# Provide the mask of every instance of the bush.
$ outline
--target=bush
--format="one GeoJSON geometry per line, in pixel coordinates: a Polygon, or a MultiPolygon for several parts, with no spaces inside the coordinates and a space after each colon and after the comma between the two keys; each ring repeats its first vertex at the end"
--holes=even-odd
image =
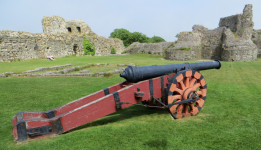
{"type": "Polygon", "coordinates": [[[104,73],[104,77],[110,77],[114,75],[111,73],[104,73]]]}
{"type": "Polygon", "coordinates": [[[144,54],[145,52],[143,49],[141,53],[144,54]]]}
{"type": "Polygon", "coordinates": [[[259,42],[256,40],[254,40],[253,43],[256,44],[259,42]]]}
{"type": "Polygon", "coordinates": [[[7,77],[11,75],[11,73],[5,73],[6,78],[7,77]]]}
{"type": "Polygon", "coordinates": [[[116,51],[114,47],[112,47],[111,50],[111,54],[116,54],[116,51]]]}
{"type": "Polygon", "coordinates": [[[155,43],[166,42],[164,39],[158,36],[154,36],[151,38],[149,38],[148,42],[151,43],[155,43]]]}
{"type": "Polygon", "coordinates": [[[84,37],[83,38],[83,43],[84,55],[90,55],[94,56],[95,54],[95,47],[90,44],[89,40],[84,37]]]}
{"type": "Polygon", "coordinates": [[[151,50],[150,52],[149,50],[148,54],[152,54],[151,50]]]}
{"type": "Polygon", "coordinates": [[[79,67],[75,67],[75,71],[80,71],[81,69],[79,67]]]}

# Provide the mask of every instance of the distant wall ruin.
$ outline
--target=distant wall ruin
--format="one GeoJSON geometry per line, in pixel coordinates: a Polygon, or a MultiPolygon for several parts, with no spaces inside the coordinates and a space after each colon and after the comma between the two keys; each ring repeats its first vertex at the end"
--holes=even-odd
{"type": "Polygon", "coordinates": [[[87,24],[82,20],[66,20],[61,17],[57,16],[52,16],[50,17],[44,17],[42,21],[43,27],[43,33],[32,33],[20,31],[10,31],[6,30],[0,31],[0,62],[6,61],[23,60],[33,59],[40,58],[46,58],[47,55],[52,55],[55,57],[62,57],[75,54],[77,56],[84,55],[83,44],[83,37],[89,40],[90,44],[94,46],[96,51],[95,56],[100,56],[109,55],[113,46],[116,50],[116,54],[121,54],[125,49],[123,43],[120,39],[114,38],[107,38],[96,35],[87,24]]]}
{"type": "MultiPolygon", "coordinates": [[[[220,19],[219,27],[215,29],[211,30],[201,25],[194,25],[191,32],[180,32],[179,36],[177,41],[173,42],[164,42],[165,44],[169,43],[173,43],[171,47],[159,48],[156,51],[166,55],[166,59],[175,60],[187,60],[208,59],[215,59],[227,61],[256,61],[258,53],[258,47],[261,53],[261,31],[259,30],[253,30],[254,22],[252,21],[253,15],[252,10],[252,6],[253,5],[249,4],[244,7],[243,14],[232,15],[234,16],[225,17],[220,19]]],[[[136,46],[135,51],[139,53],[142,49],[141,46],[139,50],[136,46]]],[[[134,47],[133,44],[126,50],[130,51],[134,47]]],[[[145,43],[142,47],[146,47],[145,43]]],[[[159,42],[158,45],[162,45],[159,42]]],[[[151,45],[150,43],[147,45],[151,45]]],[[[261,56],[260,52],[259,56],[261,56]]]]}
{"type": "Polygon", "coordinates": [[[126,52],[127,50],[130,54],[143,53],[150,53],[154,55],[158,55],[162,56],[164,55],[163,50],[164,49],[166,49],[172,46],[173,44],[174,46],[174,42],[169,42],[153,43],[143,43],[135,42],[133,43],[129,46],[127,47],[126,52]]]}

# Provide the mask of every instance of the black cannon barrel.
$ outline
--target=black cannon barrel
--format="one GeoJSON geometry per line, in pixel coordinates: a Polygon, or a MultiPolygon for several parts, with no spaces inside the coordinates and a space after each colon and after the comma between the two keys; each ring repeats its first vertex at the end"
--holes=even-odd
{"type": "Polygon", "coordinates": [[[120,75],[120,77],[122,77],[126,79],[129,82],[133,83],[144,80],[160,76],[165,75],[172,73],[176,71],[178,72],[185,69],[186,70],[198,70],[196,71],[211,69],[218,69],[221,67],[221,63],[219,60],[215,60],[215,61],[206,62],[192,63],[174,64],[166,65],[158,65],[148,66],[136,67],[128,66],[120,75]]]}

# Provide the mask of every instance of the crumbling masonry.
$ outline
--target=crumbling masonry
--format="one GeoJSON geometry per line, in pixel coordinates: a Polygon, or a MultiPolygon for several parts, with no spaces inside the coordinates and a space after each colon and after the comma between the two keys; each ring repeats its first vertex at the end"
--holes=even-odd
{"type": "MultiPolygon", "coordinates": [[[[221,18],[218,28],[210,30],[203,26],[194,24],[192,32],[180,32],[178,40],[174,42],[150,43],[133,43],[126,49],[130,54],[139,53],[150,53],[158,55],[166,55],[166,59],[175,60],[186,60],[209,59],[217,59],[225,61],[255,61],[259,55],[261,58],[261,30],[253,30],[254,23],[252,20],[253,16],[252,5],[249,4],[244,7],[243,13],[227,17],[221,18]]],[[[96,51],[95,56],[100,56],[109,55],[112,47],[114,47],[118,55],[125,50],[123,43],[120,39],[100,37],[94,33],[88,25],[88,24],[81,20],[66,20],[58,16],[52,16],[42,18],[43,33],[33,33],[18,31],[0,31],[0,62],[5,61],[24,60],[36,58],[44,58],[48,55],[52,55],[55,57],[62,57],[74,54],[78,56],[84,54],[82,41],[84,36],[94,46],[96,51]]]]}
{"type": "Polygon", "coordinates": [[[82,42],[84,37],[89,40],[92,45],[94,46],[96,51],[95,56],[100,56],[109,55],[113,46],[117,54],[121,54],[125,48],[122,41],[120,39],[112,38],[107,38],[96,35],[91,29],[85,21],[81,20],[66,20],[61,17],[57,16],[52,16],[50,17],[44,17],[42,20],[43,29],[43,33],[32,33],[20,31],[10,31],[6,30],[0,31],[0,62],[6,61],[23,60],[38,58],[46,58],[47,55],[52,55],[55,57],[62,57],[75,54],[75,55],[79,56],[84,54],[83,46],[82,42]]]}
{"type": "Polygon", "coordinates": [[[175,60],[195,60],[203,58],[204,59],[216,59],[226,61],[254,61],[257,59],[258,51],[260,51],[261,45],[261,30],[253,30],[254,22],[252,21],[253,15],[252,10],[252,6],[253,5],[249,4],[244,7],[243,14],[239,14],[223,18],[220,19],[219,27],[215,29],[210,30],[200,25],[193,25],[193,31],[189,32],[180,32],[179,36],[177,41],[173,42],[155,43],[143,44],[145,43],[134,43],[126,49],[131,53],[141,53],[142,51],[148,53],[150,50],[152,54],[166,55],[166,59],[175,60]]]}

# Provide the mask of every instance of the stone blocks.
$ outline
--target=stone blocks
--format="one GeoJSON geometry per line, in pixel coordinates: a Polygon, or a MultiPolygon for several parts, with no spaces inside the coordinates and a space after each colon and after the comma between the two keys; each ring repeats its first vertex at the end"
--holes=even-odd
{"type": "Polygon", "coordinates": [[[75,54],[76,56],[80,56],[84,55],[83,44],[83,36],[90,41],[90,44],[94,46],[96,50],[95,56],[100,56],[109,55],[112,47],[114,47],[117,54],[121,54],[125,49],[123,42],[119,39],[113,38],[109,38],[101,37],[92,32],[91,28],[82,20],[66,20],[61,17],[57,16],[52,16],[50,17],[44,17],[42,21],[44,33],[32,33],[20,31],[12,31],[4,30],[0,31],[0,62],[6,61],[25,60],[31,59],[46,58],[47,55],[52,55],[56,58],[75,54]],[[71,32],[67,32],[69,27],[71,28],[71,32]]]}

